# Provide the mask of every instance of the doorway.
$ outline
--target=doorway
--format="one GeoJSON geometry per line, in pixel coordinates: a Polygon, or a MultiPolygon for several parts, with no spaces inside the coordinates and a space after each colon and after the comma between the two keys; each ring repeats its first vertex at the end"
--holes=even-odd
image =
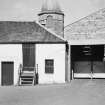
{"type": "Polygon", "coordinates": [[[72,59],[71,57],[72,62],[72,66],[73,74],[74,78],[105,78],[105,62],[103,61],[104,55],[104,45],[85,45],[79,46],[79,45],[77,46],[72,46],[71,49],[71,53],[72,59]]]}
{"type": "Polygon", "coordinates": [[[14,62],[2,62],[1,65],[1,73],[2,71],[1,75],[2,79],[1,77],[1,84],[4,85],[13,85],[14,75],[14,62]]]}

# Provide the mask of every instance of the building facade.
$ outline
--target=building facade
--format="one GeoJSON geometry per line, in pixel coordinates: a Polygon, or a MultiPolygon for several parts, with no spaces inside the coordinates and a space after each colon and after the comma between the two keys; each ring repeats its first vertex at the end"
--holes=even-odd
{"type": "Polygon", "coordinates": [[[40,84],[59,83],[65,83],[67,79],[66,65],[67,63],[66,58],[67,60],[67,48],[66,50],[67,45],[67,41],[63,38],[64,36],[64,14],[61,10],[57,2],[49,0],[50,1],[45,1],[42,6],[41,11],[38,15],[39,17],[39,22],[22,22],[2,21],[0,23],[0,49],[1,47],[0,56],[0,85],[33,85],[40,84]]]}
{"type": "Polygon", "coordinates": [[[65,83],[65,59],[66,49],[66,45],[67,41],[62,38],[51,32],[44,27],[38,23],[34,22],[15,22],[1,21],[0,24],[0,49],[1,47],[0,56],[0,85],[32,85],[39,84],[58,83],[65,83]],[[59,74],[60,71],[60,76],[59,74]]]}

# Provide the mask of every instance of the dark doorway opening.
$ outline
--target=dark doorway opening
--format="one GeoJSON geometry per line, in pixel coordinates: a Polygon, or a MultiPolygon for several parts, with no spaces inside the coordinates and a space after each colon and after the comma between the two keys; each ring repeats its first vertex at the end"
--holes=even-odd
{"type": "Polygon", "coordinates": [[[14,62],[2,62],[1,65],[2,69],[1,67],[1,73],[2,71],[1,75],[2,79],[1,77],[2,83],[1,81],[2,85],[13,85],[14,77],[14,62]]]}
{"type": "Polygon", "coordinates": [[[83,45],[79,46],[73,46],[71,47],[71,51],[72,61],[102,61],[104,56],[104,45],[83,45]]]}
{"type": "Polygon", "coordinates": [[[77,46],[72,46],[71,49],[71,58],[72,64],[71,62],[72,67],[71,65],[73,72],[74,73],[82,74],[97,73],[105,73],[105,65],[103,61],[104,55],[104,45],[75,45],[77,46]]]}

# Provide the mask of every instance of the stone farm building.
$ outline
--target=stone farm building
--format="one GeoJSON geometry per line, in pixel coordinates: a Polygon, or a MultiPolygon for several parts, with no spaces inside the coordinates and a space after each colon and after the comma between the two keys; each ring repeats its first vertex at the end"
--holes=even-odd
{"type": "Polygon", "coordinates": [[[38,14],[39,18],[39,22],[24,22],[4,21],[0,21],[0,64],[0,85],[29,85],[42,84],[57,83],[61,83],[70,82],[72,79],[77,78],[105,78],[105,57],[104,59],[105,53],[105,9],[102,9],[90,15],[64,27],[64,14],[61,9],[57,1],[52,2],[52,0],[46,0],[43,4],[41,10],[42,11],[38,14]]]}

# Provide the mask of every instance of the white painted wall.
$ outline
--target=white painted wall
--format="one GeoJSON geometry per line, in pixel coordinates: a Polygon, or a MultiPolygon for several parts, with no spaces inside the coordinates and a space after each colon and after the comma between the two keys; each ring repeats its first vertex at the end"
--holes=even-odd
{"type": "Polygon", "coordinates": [[[10,61],[14,62],[14,85],[16,85],[18,80],[18,69],[21,62],[22,64],[22,45],[20,44],[0,44],[0,85],[1,83],[1,62],[10,61]]]}
{"type": "Polygon", "coordinates": [[[39,82],[39,84],[48,83],[65,83],[65,44],[37,44],[36,47],[36,64],[38,64],[39,82]],[[46,74],[45,71],[45,59],[54,59],[54,73],[52,74],[46,74]]]}

